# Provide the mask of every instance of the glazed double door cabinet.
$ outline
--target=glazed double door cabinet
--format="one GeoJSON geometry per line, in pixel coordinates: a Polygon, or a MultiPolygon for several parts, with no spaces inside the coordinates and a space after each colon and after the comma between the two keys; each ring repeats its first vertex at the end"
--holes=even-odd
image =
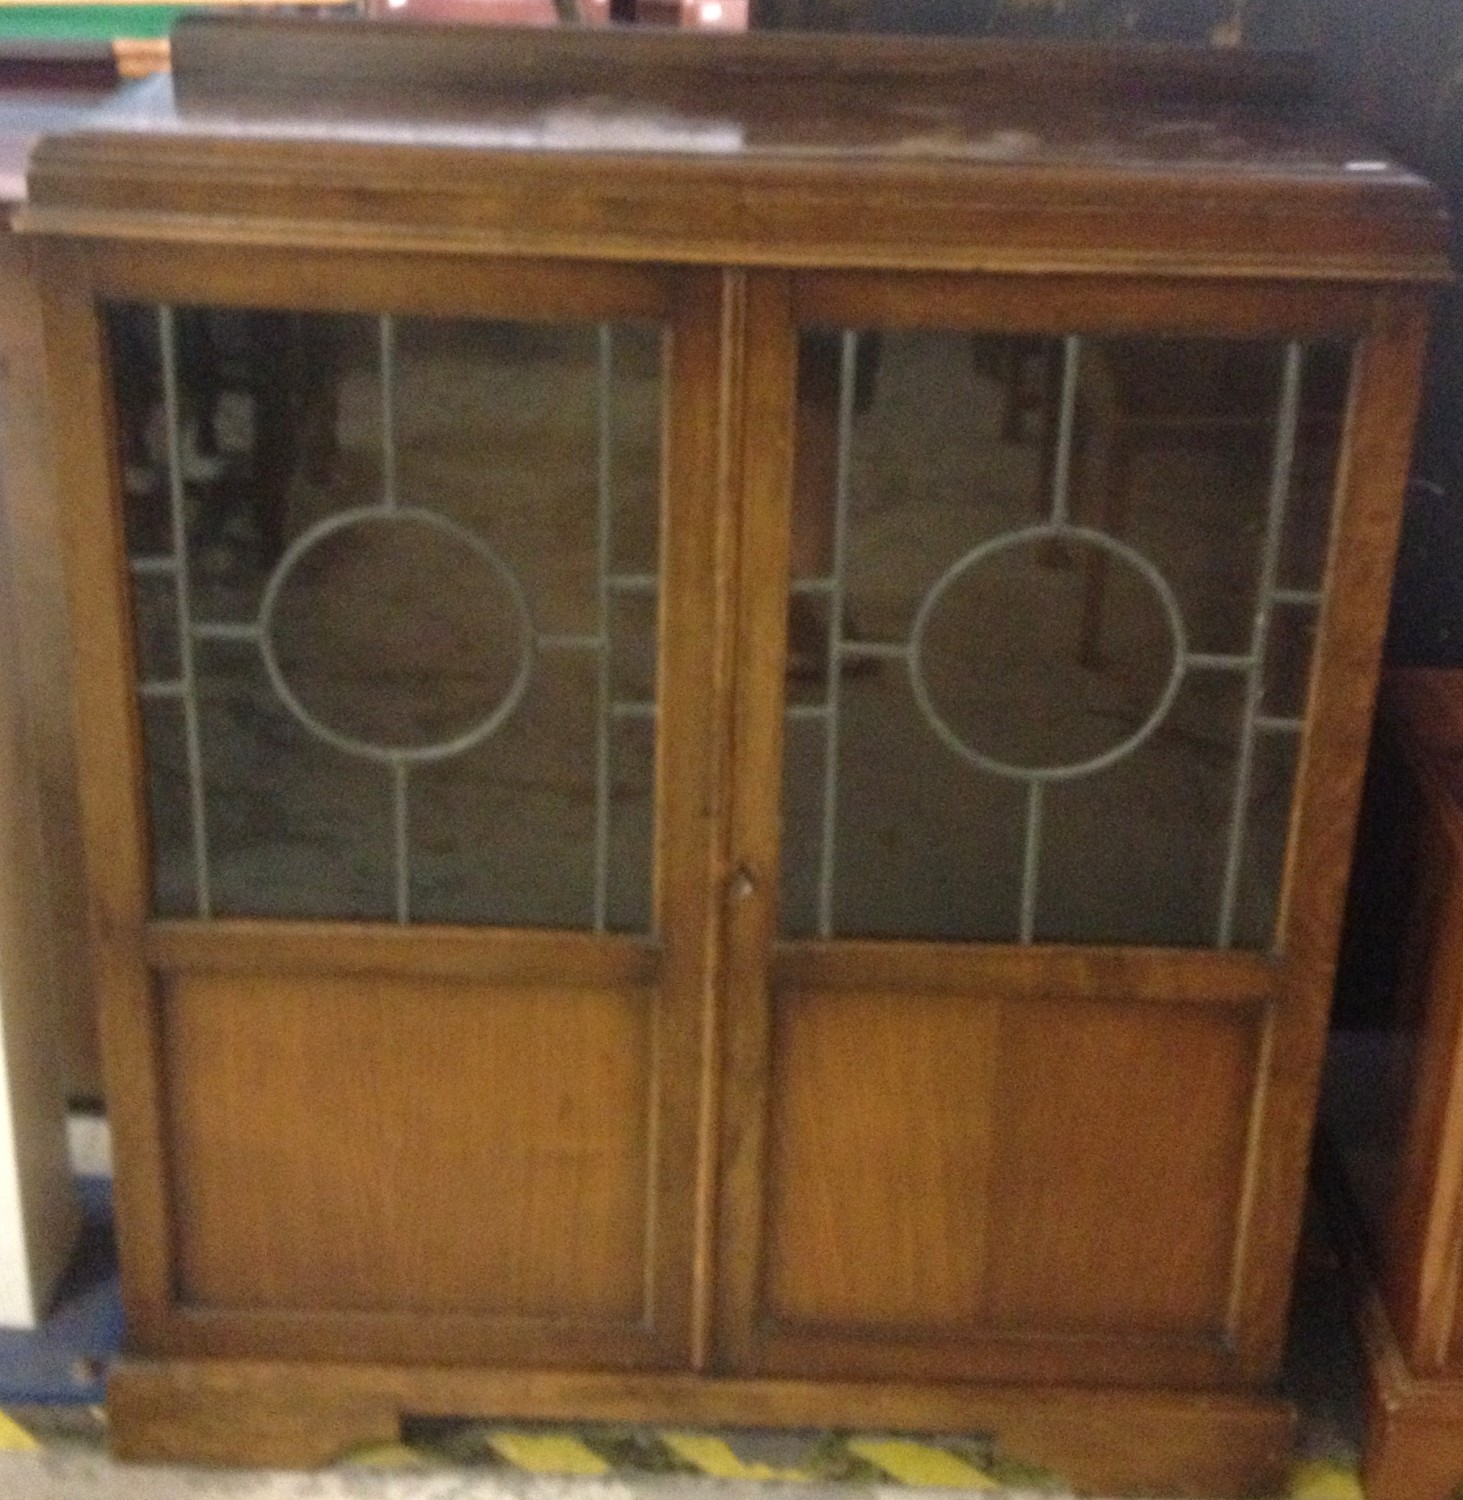
{"type": "Polygon", "coordinates": [[[83,796],[130,1347],[112,1382],[114,1440],[129,1455],[315,1461],[419,1414],[980,1431],[1093,1487],[1243,1494],[1272,1482],[1291,1430],[1276,1378],[1328,999],[1432,283],[1444,274],[1442,218],[1427,185],[1294,111],[1307,74],[1295,60],[796,38],[503,34],[214,20],[175,34],[175,70],[35,153],[26,220],[40,264],[72,582],[83,796]]]}

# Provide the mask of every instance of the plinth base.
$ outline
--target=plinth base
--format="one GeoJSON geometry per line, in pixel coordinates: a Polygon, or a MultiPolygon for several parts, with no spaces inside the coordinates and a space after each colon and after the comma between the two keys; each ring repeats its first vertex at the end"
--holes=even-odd
{"type": "Polygon", "coordinates": [[[1293,1443],[1294,1411],[1288,1402],[1266,1397],[1161,1391],[737,1380],[674,1375],[582,1374],[405,1367],[128,1358],[112,1373],[109,1402],[113,1449],[120,1459],[304,1467],[326,1463],[354,1447],[397,1440],[403,1418],[417,1416],[827,1428],[994,1434],[1004,1452],[1057,1471],[1085,1492],[1238,1497],[1280,1494],[1293,1443]]]}

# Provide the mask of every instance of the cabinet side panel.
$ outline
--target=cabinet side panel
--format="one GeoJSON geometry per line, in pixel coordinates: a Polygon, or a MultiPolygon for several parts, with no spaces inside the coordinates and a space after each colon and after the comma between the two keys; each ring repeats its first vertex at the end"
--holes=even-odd
{"type": "Polygon", "coordinates": [[[0,240],[0,337],[5,347],[0,372],[0,453],[18,620],[16,665],[34,747],[44,846],[44,959],[54,995],[52,1020],[66,1095],[99,1097],[102,1093],[95,998],[85,933],[84,877],[75,771],[76,745],[59,518],[37,287],[25,245],[12,239],[0,240]]]}

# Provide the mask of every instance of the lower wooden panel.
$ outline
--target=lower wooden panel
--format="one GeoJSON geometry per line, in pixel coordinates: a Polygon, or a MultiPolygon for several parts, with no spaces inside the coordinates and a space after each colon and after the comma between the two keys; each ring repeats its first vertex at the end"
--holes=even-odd
{"type": "Polygon", "coordinates": [[[221,1329],[230,1314],[343,1320],[368,1314],[467,1315],[485,1322],[539,1320],[628,1328],[644,1325],[655,1182],[651,1153],[653,993],[642,989],[507,988],[426,980],[185,974],[162,980],[161,1028],[166,1074],[166,1127],[176,1209],[175,1280],[181,1308],[215,1314],[221,1329]]]}
{"type": "Polygon", "coordinates": [[[1152,1391],[719,1380],[685,1376],[566,1374],[231,1362],[153,1362],[125,1360],[115,1369],[108,1392],[113,1448],[122,1459],[306,1466],[324,1463],[349,1446],[394,1439],[404,1414],[528,1420],[647,1421],[779,1427],[801,1426],[995,1434],[1004,1450],[1062,1473],[1083,1493],[1245,1497],[1277,1494],[1292,1447],[1295,1413],[1280,1399],[1152,1391]]]}
{"type": "Polygon", "coordinates": [[[778,1322],[935,1330],[969,1325],[984,1307],[992,1138],[996,1008],[947,996],[842,995],[790,998],[779,1010],[775,1030],[766,1308],[778,1322]]]}
{"type": "Polygon", "coordinates": [[[784,990],[773,1003],[761,1305],[765,1371],[981,1379],[1121,1380],[1186,1384],[1224,1378],[1227,1321],[1258,1059],[1258,1019],[1249,1009],[1064,1000],[1007,1000],[878,990],[784,990]]]}
{"type": "Polygon", "coordinates": [[[993,1227],[989,1290],[992,1314],[1002,1323],[1050,1330],[1079,1329],[1221,1339],[1225,1330],[1258,1057],[1258,1034],[1252,1019],[1232,1011],[1050,1002],[1008,1007],[1003,1018],[996,1100],[1000,1124],[990,1212],[993,1227]]]}

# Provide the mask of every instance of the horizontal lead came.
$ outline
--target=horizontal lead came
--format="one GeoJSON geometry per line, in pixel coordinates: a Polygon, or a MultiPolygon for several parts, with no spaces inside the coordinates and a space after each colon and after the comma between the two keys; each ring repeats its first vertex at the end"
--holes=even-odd
{"type": "Polygon", "coordinates": [[[1239,655],[1196,653],[1189,652],[1184,656],[1184,666],[1186,671],[1195,671],[1202,670],[1248,672],[1256,665],[1256,658],[1252,655],[1239,655]]]}
{"type": "Polygon", "coordinates": [[[193,640],[204,641],[240,642],[254,644],[260,640],[260,629],[255,622],[204,622],[192,623],[189,632],[193,640]]]}
{"type": "Polygon", "coordinates": [[[606,642],[603,636],[588,634],[540,634],[535,638],[538,649],[546,651],[581,651],[598,652],[606,649],[606,642]]]}

